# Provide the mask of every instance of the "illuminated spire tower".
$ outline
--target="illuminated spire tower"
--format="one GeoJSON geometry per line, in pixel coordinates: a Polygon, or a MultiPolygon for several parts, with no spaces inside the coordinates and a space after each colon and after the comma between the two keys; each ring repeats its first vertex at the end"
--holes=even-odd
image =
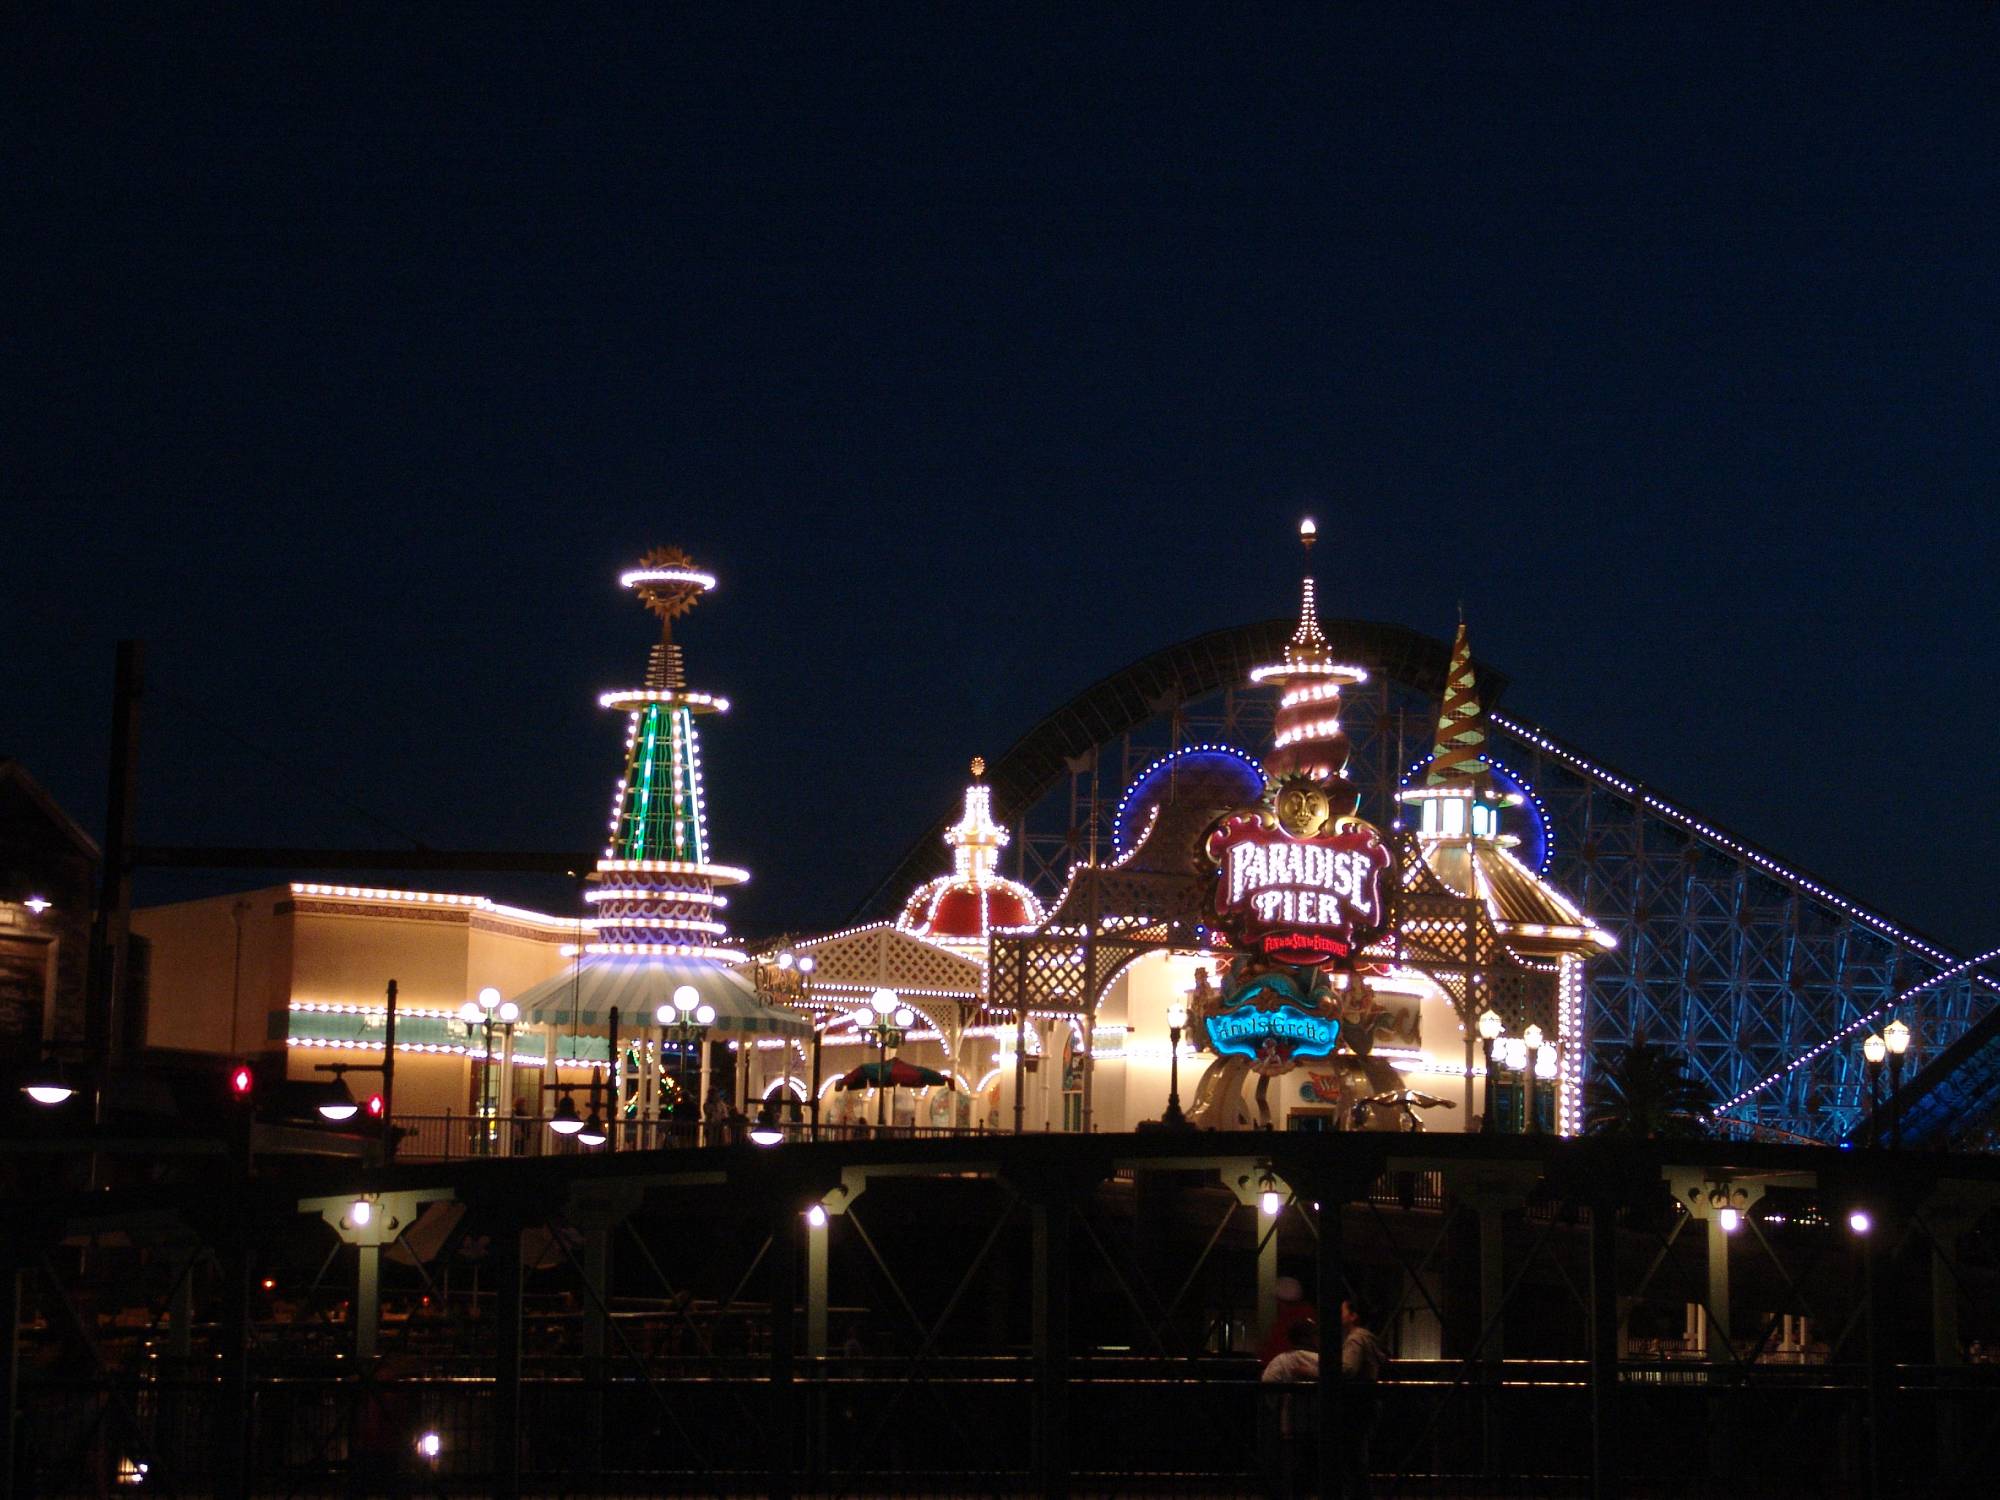
{"type": "MultiPolygon", "coordinates": [[[[1352,813],[1358,802],[1359,790],[1344,777],[1350,746],[1339,721],[1341,689],[1367,680],[1365,669],[1335,661],[1318,620],[1314,577],[1304,576],[1299,623],[1279,663],[1257,668],[1249,676],[1253,683],[1276,685],[1280,691],[1271,754],[1265,757],[1266,771],[1275,778],[1290,774],[1308,774],[1325,785],[1334,816],[1352,813]]],[[[1301,523],[1299,536],[1308,556],[1316,538],[1316,524],[1308,518],[1301,523]]]]}
{"type": "Polygon", "coordinates": [[[1499,793],[1484,757],[1487,735],[1487,720],[1478,696],[1467,628],[1462,618],[1456,630],[1431,759],[1423,785],[1403,794],[1401,800],[1422,806],[1421,835],[1427,838],[1499,838],[1500,809],[1520,803],[1520,795],[1499,793]]]}
{"type": "Polygon", "coordinates": [[[671,638],[672,622],[688,613],[716,581],[679,548],[657,548],[620,578],[661,621],[661,639],[652,648],[642,688],[603,693],[599,705],[629,712],[625,770],[617,784],[610,824],[611,837],[585,898],[596,905],[596,937],[588,952],[701,956],[733,960],[743,955],[723,945],[726,926],[719,917],[726,900],[717,889],[747,881],[747,870],[710,863],[696,717],[726,711],[727,700],[687,689],[681,647],[671,638]]]}

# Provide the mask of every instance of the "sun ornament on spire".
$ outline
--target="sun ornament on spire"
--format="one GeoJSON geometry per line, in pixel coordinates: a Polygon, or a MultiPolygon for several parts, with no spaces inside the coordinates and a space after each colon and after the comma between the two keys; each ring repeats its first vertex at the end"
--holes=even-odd
{"type": "Polygon", "coordinates": [[[654,547],[640,558],[638,566],[621,575],[620,584],[635,591],[647,609],[667,624],[691,611],[702,595],[717,586],[715,576],[699,569],[686,551],[674,546],[654,547]]]}

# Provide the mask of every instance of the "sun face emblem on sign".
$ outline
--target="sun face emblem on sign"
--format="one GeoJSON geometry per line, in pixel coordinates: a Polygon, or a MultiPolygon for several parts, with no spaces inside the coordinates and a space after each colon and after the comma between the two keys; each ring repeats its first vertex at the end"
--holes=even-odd
{"type": "Polygon", "coordinates": [[[1293,773],[1279,780],[1272,799],[1275,817],[1279,826],[1294,838],[1309,839],[1321,834],[1331,815],[1331,805],[1326,792],[1310,777],[1293,773]]]}

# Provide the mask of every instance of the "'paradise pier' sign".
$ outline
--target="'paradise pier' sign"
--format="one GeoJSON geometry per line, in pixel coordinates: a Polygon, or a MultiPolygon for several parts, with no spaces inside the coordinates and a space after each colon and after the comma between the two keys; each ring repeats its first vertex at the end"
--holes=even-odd
{"type": "Polygon", "coordinates": [[[1383,878],[1391,857],[1376,828],[1358,819],[1341,820],[1334,832],[1300,838],[1253,815],[1229,818],[1210,837],[1207,851],[1218,867],[1215,900],[1217,917],[1239,947],[1276,961],[1299,965],[1315,965],[1347,956],[1386,925],[1383,878]]]}

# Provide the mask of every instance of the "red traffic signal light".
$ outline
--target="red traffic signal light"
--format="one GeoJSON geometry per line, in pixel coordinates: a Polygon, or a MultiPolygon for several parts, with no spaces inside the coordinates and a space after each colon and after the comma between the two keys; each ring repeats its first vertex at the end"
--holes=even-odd
{"type": "Polygon", "coordinates": [[[380,1119],[384,1112],[384,1104],[383,1097],[378,1093],[370,1095],[365,1104],[365,1109],[368,1116],[373,1119],[380,1119]]]}
{"type": "Polygon", "coordinates": [[[247,1098],[253,1091],[255,1080],[254,1074],[249,1064],[240,1062],[231,1072],[229,1080],[232,1096],[240,1100],[247,1098]]]}

